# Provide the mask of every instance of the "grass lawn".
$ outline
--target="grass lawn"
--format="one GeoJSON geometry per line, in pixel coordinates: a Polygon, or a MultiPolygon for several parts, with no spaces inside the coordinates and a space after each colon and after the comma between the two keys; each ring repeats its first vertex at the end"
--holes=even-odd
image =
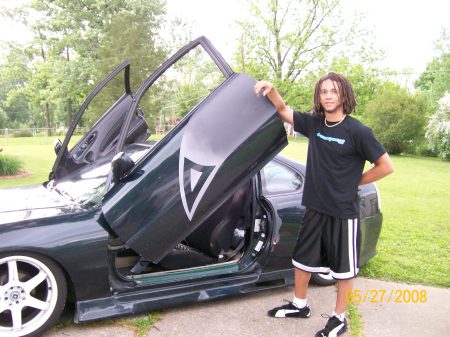
{"type": "MultiPolygon", "coordinates": [[[[24,169],[32,174],[27,177],[19,179],[0,179],[0,188],[4,187],[24,185],[39,183],[46,181],[56,158],[56,155],[53,149],[53,142],[56,137],[29,137],[9,138],[7,139],[0,137],[0,148],[2,148],[4,153],[19,158],[24,164],[24,169]]],[[[77,141],[81,136],[74,136],[72,141],[77,141]]],[[[65,138],[60,137],[62,142],[65,138]]],[[[71,140],[69,147],[72,142],[71,140]]]]}
{"type": "Polygon", "coordinates": [[[0,187],[31,184],[36,183],[40,183],[47,180],[50,171],[56,156],[53,147],[53,138],[43,137],[29,137],[11,138],[11,137],[6,140],[5,138],[0,138],[0,148],[3,148],[3,153],[19,158],[23,162],[25,170],[31,173],[31,175],[27,177],[19,179],[0,179],[0,187]]]}
{"type": "MultiPolygon", "coordinates": [[[[383,227],[378,247],[378,254],[361,270],[363,276],[413,283],[450,287],[450,163],[439,159],[402,156],[392,156],[395,170],[394,174],[377,183],[381,194],[384,219],[383,227]]],[[[0,148],[4,148],[4,153],[17,156],[24,162],[26,170],[32,173],[29,178],[0,180],[0,187],[14,186],[42,182],[46,180],[55,158],[53,150],[53,139],[45,137],[37,138],[9,138],[7,142],[0,138],[0,148]]],[[[307,143],[304,137],[295,139],[291,138],[289,146],[281,152],[284,156],[306,163],[307,143]]]]}
{"type": "Polygon", "coordinates": [[[394,174],[385,178],[378,183],[382,199],[382,211],[384,215],[384,222],[378,246],[378,255],[364,267],[362,275],[385,279],[450,287],[450,163],[436,158],[429,158],[398,156],[393,156],[394,174]]]}

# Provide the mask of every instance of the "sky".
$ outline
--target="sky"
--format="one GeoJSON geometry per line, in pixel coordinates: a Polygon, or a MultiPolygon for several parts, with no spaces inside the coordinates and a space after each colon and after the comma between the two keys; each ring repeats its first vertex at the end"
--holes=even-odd
{"type": "MultiPolygon", "coordinates": [[[[350,19],[355,10],[365,13],[366,18],[362,23],[373,31],[373,40],[376,46],[384,50],[385,58],[380,66],[401,72],[407,69],[418,76],[435,55],[434,50],[434,43],[439,37],[441,32],[444,27],[450,31],[450,1],[445,0],[341,0],[343,11],[350,19]]],[[[248,15],[242,0],[167,0],[167,7],[169,16],[179,16],[191,25],[193,36],[205,35],[227,59],[230,59],[236,49],[236,42],[239,36],[239,31],[236,26],[236,20],[243,19],[248,15]]],[[[26,33],[23,28],[1,20],[0,25],[0,39],[23,40],[26,33]]],[[[0,4],[15,4],[18,0],[0,0],[0,4]]]]}
{"type": "MultiPolygon", "coordinates": [[[[376,46],[385,51],[385,58],[381,64],[382,68],[388,68],[400,72],[406,69],[419,75],[435,55],[434,50],[434,43],[440,36],[441,32],[444,27],[450,31],[450,1],[444,0],[341,0],[344,15],[348,15],[349,19],[355,11],[364,13],[366,18],[362,23],[373,32],[373,40],[376,46]]],[[[168,10],[170,15],[179,15],[187,21],[192,23],[192,29],[195,35],[206,35],[216,47],[226,58],[231,56],[236,49],[236,41],[239,36],[239,32],[235,26],[236,20],[245,18],[246,12],[242,0],[213,1],[209,0],[168,0],[168,10]]]]}

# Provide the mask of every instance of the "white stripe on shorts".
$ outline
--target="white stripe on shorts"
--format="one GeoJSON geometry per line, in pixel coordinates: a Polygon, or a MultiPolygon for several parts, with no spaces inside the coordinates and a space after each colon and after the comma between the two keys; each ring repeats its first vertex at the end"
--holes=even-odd
{"type": "Polygon", "coordinates": [[[325,274],[330,272],[330,268],[328,267],[310,267],[302,264],[292,259],[292,264],[297,268],[303,270],[307,272],[314,273],[325,273],[325,274]]]}
{"type": "Polygon", "coordinates": [[[358,274],[359,271],[357,257],[357,240],[356,242],[358,227],[358,219],[348,219],[348,243],[349,265],[350,271],[343,273],[336,273],[331,271],[332,278],[341,279],[346,279],[354,277],[358,274]]]}

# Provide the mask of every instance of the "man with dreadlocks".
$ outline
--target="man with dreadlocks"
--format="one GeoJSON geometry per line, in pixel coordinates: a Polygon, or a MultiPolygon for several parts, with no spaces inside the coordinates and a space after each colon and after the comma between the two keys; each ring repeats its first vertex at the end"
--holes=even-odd
{"type": "Polygon", "coordinates": [[[358,186],[376,181],[393,172],[390,157],[369,128],[349,115],[354,110],[356,103],[353,89],[349,81],[340,74],[330,73],[321,78],[316,85],[314,93],[314,101],[312,113],[295,112],[287,106],[273,85],[266,81],[258,81],[254,87],[256,95],[267,96],[277,109],[283,121],[293,124],[295,131],[309,138],[305,183],[302,203],[306,209],[299,233],[292,260],[295,270],[295,292],[293,302],[270,310],[268,314],[273,317],[287,317],[306,318],[310,316],[310,309],[307,300],[307,288],[312,273],[331,273],[338,283],[336,306],[324,329],[317,332],[316,337],[338,336],[347,330],[345,315],[347,305],[346,293],[352,290],[353,280],[358,272],[359,240],[359,209],[358,186]],[[363,173],[366,160],[375,165],[363,173]]]}

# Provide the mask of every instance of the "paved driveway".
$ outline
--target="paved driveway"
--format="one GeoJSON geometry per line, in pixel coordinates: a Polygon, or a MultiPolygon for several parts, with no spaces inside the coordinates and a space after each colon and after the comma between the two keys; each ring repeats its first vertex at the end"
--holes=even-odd
{"type": "MultiPolygon", "coordinates": [[[[321,313],[328,314],[333,310],[336,291],[334,287],[322,287],[310,286],[309,297],[312,313],[310,319],[279,319],[269,318],[266,314],[266,310],[283,303],[283,299],[291,300],[293,295],[292,287],[194,305],[165,310],[160,321],[158,321],[147,335],[147,337],[189,337],[268,336],[313,336],[326,322],[326,318],[321,317],[321,313]]],[[[362,295],[384,290],[386,294],[382,301],[379,294],[373,304],[368,300],[357,305],[362,316],[364,337],[390,337],[407,336],[411,337],[438,336],[448,336],[450,331],[450,289],[435,288],[358,278],[354,290],[361,290],[362,295]],[[393,298],[401,294],[416,293],[421,291],[426,291],[426,297],[414,303],[412,299],[407,303],[396,303],[393,298]],[[387,296],[392,293],[394,295],[389,302],[387,296]]],[[[120,337],[134,337],[134,332],[127,328],[106,326],[84,328],[82,326],[49,332],[45,337],[120,337]]],[[[342,336],[351,336],[348,333],[342,336]]]]}

